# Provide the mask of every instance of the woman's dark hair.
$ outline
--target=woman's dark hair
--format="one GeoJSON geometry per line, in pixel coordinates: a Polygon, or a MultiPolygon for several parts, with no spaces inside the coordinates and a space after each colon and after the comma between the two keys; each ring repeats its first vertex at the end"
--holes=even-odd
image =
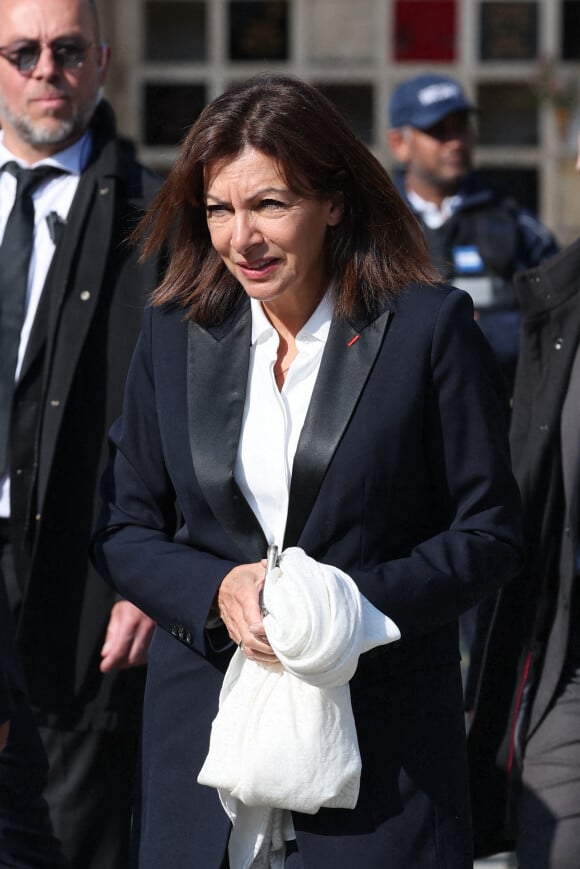
{"type": "Polygon", "coordinates": [[[334,279],[337,293],[336,313],[346,319],[377,311],[389,296],[411,282],[434,280],[428,252],[418,223],[396,190],[385,169],[356,136],[328,99],[317,88],[289,76],[258,76],[226,92],[205,107],[184,140],[173,169],[137,229],[137,235],[145,238],[144,257],[170,243],[171,255],[165,277],[152,296],[152,304],[175,303],[187,309],[190,317],[206,326],[220,322],[244,292],[211,245],[204,202],[204,169],[237,156],[247,145],[274,159],[284,180],[293,191],[312,198],[342,197],[344,213],[340,223],[327,229],[328,268],[334,279]]]}

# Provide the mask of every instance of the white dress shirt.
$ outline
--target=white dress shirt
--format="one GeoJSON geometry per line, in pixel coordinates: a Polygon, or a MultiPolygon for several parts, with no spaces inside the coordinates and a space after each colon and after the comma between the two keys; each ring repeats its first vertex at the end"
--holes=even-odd
{"type": "Polygon", "coordinates": [[[279,342],[278,334],[268,319],[259,301],[251,299],[252,325],[252,341],[246,398],[241,434],[235,470],[235,478],[260,523],[269,544],[276,544],[281,551],[286,523],[293,460],[312,394],[330,327],[333,311],[332,289],[329,289],[310,318],[296,336],[297,354],[289,369],[281,392],[277,387],[274,372],[279,342]]]}
{"type": "MultiPolygon", "coordinates": [[[[89,159],[92,146],[92,138],[89,132],[68,148],[52,156],[30,165],[15,156],[6,148],[0,130],[0,170],[10,160],[28,168],[35,168],[42,165],[56,166],[67,172],[42,182],[32,193],[35,215],[33,250],[30,263],[25,308],[25,317],[21,333],[16,373],[18,379],[33,323],[53,256],[55,245],[50,235],[47,217],[54,212],[62,221],[66,221],[81,175],[89,159]]],[[[0,239],[2,239],[8,218],[13,205],[16,189],[16,178],[8,172],[0,171],[0,239]]],[[[7,518],[10,514],[10,477],[6,474],[0,478],[0,517],[7,518]]]]}

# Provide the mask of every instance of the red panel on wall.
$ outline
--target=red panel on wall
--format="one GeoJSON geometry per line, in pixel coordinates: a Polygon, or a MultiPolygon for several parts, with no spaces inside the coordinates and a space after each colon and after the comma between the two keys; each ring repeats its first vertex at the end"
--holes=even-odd
{"type": "Polygon", "coordinates": [[[456,0],[395,0],[394,56],[397,61],[454,61],[456,56],[455,46],[456,38],[456,0]]]}

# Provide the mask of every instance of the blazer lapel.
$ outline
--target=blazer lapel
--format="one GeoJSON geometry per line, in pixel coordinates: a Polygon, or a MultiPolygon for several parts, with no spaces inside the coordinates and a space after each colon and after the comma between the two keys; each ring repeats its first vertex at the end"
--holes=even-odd
{"type": "Polygon", "coordinates": [[[251,313],[249,305],[245,305],[241,313],[239,309],[223,328],[208,330],[190,321],[188,328],[188,355],[187,370],[188,392],[188,419],[191,455],[197,480],[217,520],[237,546],[243,559],[253,562],[266,556],[267,541],[258,521],[234,479],[234,469],[240,435],[245,400],[251,341],[251,313]]]}
{"type": "Polygon", "coordinates": [[[345,321],[333,320],[310,404],[298,444],[293,466],[284,548],[297,544],[318,493],[329,464],[353,413],[381,346],[390,317],[390,311],[386,310],[375,320],[358,328],[345,321]]]}

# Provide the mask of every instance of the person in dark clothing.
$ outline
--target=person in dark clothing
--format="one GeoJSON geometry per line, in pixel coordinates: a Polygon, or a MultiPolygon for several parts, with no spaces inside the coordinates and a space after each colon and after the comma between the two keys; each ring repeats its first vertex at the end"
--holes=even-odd
{"type": "Polygon", "coordinates": [[[576,869],[580,836],[580,563],[579,558],[580,452],[580,243],[580,239],[548,262],[515,276],[515,286],[522,312],[522,341],[516,378],[511,433],[513,465],[523,498],[527,555],[524,573],[501,592],[486,641],[486,652],[469,737],[476,852],[482,855],[516,846],[519,869],[576,869]]]}
{"type": "Polygon", "coordinates": [[[517,357],[520,318],[512,288],[512,276],[518,270],[533,267],[557,252],[557,244],[551,233],[527,210],[519,206],[513,197],[486,184],[472,167],[473,154],[476,138],[473,116],[477,109],[468,99],[457,81],[437,74],[423,74],[402,83],[393,92],[389,105],[390,117],[389,145],[397,161],[406,168],[395,174],[399,190],[404,195],[424,230],[433,261],[444,278],[470,293],[473,299],[479,324],[494,350],[510,388],[513,382],[517,357]]]}
{"type": "Polygon", "coordinates": [[[433,283],[430,257],[415,221],[384,170],[324,95],[303,81],[281,76],[260,76],[225,92],[205,108],[189,132],[173,169],[142,225],[151,253],[175,238],[169,268],[148,309],[127,382],[123,415],[111,431],[112,459],[103,484],[105,504],[93,542],[93,557],[110,583],[157,620],[148,666],[133,866],[249,869],[259,866],[313,869],[473,869],[456,617],[521,569],[520,499],[512,476],[495,359],[473,319],[471,299],[461,290],[433,283]],[[300,580],[329,571],[369,603],[373,619],[393,621],[401,638],[364,652],[338,680],[332,643],[314,650],[312,641],[334,634],[342,661],[353,641],[344,627],[358,607],[326,589],[321,604],[311,601],[317,580],[305,582],[297,596],[285,645],[294,662],[277,647],[271,630],[276,618],[262,557],[278,546],[281,572],[300,558],[300,580]],[[228,689],[255,673],[302,692],[295,674],[307,662],[311,684],[293,713],[268,691],[246,692],[251,708],[266,712],[249,721],[228,689]],[[237,752],[216,750],[220,782],[206,769],[218,715],[245,743],[237,752]],[[355,727],[359,771],[348,781],[348,799],[335,778],[350,767],[349,750],[332,752],[355,727]],[[312,728],[305,725],[334,689],[347,689],[353,708],[318,716],[312,728]],[[322,665],[325,680],[313,681],[312,672],[322,665]],[[263,776],[266,755],[275,779],[263,776]]]}
{"type": "Polygon", "coordinates": [[[117,137],[113,112],[101,95],[111,54],[101,40],[94,1],[83,0],[0,0],[0,283],[7,272],[16,272],[0,295],[2,357],[0,369],[0,559],[31,704],[49,760],[47,801],[66,856],[76,869],[125,869],[128,859],[133,774],[141,710],[146,651],[154,624],[132,604],[117,597],[88,564],[87,544],[95,520],[98,480],[106,459],[106,432],[120,411],[125,374],[139,329],[146,296],[160,278],[159,259],[141,266],[127,238],[160,184],[158,177],[138,164],[132,146],[117,137]],[[16,219],[24,212],[31,220],[32,257],[20,265],[23,243],[14,244],[16,219]],[[44,172],[28,201],[22,191],[27,172],[44,172]],[[18,300],[10,295],[16,284],[24,290],[18,300]],[[10,313],[4,305],[12,297],[10,313]]]}
{"type": "Polygon", "coordinates": [[[53,835],[47,804],[42,797],[47,775],[47,759],[32,716],[14,640],[10,614],[0,570],[0,866],[22,869],[65,869],[65,862],[58,842],[53,835]]]}

